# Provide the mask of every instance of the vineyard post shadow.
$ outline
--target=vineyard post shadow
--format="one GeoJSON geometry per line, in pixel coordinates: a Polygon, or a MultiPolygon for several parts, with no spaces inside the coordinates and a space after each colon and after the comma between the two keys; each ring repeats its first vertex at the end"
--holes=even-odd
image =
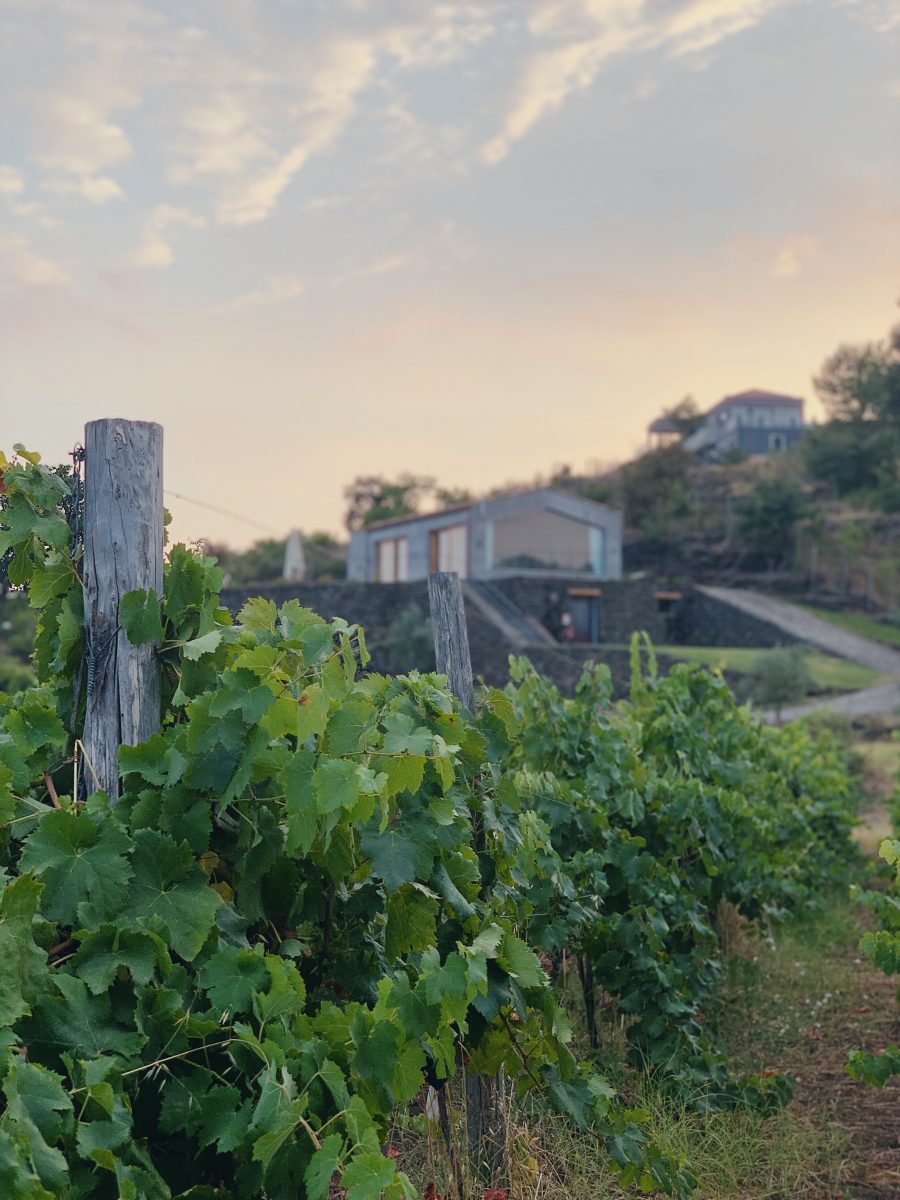
{"type": "Polygon", "coordinates": [[[140,589],[163,596],[163,551],[162,426],[151,422],[104,419],[85,425],[85,474],[83,583],[87,686],[84,740],[87,791],[105,790],[112,805],[119,797],[118,746],[135,745],[149,738],[160,729],[160,667],[154,643],[131,645],[121,625],[120,602],[125,593],[140,589]]]}
{"type": "MultiPolygon", "coordinates": [[[[457,572],[438,572],[428,576],[428,589],[437,671],[447,676],[450,688],[467,710],[474,711],[474,687],[461,584],[457,572]]],[[[506,1124],[503,1106],[503,1073],[491,1078],[466,1069],[466,1119],[469,1156],[483,1182],[491,1186],[507,1173],[506,1124]]],[[[474,816],[475,849],[480,854],[484,848],[484,832],[479,816],[474,816]]],[[[445,1089],[440,1089],[439,1102],[445,1104],[445,1089]]],[[[442,1112],[442,1125],[446,1122],[442,1112]]]]}

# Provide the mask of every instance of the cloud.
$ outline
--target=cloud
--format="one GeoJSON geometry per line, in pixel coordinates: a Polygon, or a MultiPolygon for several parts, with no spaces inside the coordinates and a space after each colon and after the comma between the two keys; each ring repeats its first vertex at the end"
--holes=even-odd
{"type": "Polygon", "coordinates": [[[173,226],[183,226],[198,229],[205,226],[205,219],[201,216],[181,207],[163,204],[153,210],[144,223],[138,243],[132,255],[133,261],[140,266],[159,268],[166,268],[175,261],[175,252],[167,232],[173,226]]]}
{"type": "Polygon", "coordinates": [[[37,155],[38,161],[49,171],[84,179],[92,178],[105,168],[128,159],[133,155],[133,147],[123,128],[111,120],[103,104],[87,96],[69,94],[52,97],[43,108],[41,148],[37,155]]]}
{"type": "Polygon", "coordinates": [[[878,32],[883,33],[889,32],[900,26],[900,0],[838,0],[839,4],[852,9],[878,32]]]}
{"type": "Polygon", "coordinates": [[[247,292],[214,306],[210,311],[215,314],[223,315],[258,307],[286,302],[300,297],[304,291],[304,285],[297,277],[290,275],[267,276],[259,288],[247,292]]]}
{"type": "Polygon", "coordinates": [[[621,28],[585,41],[569,43],[557,49],[536,54],[526,68],[519,85],[517,98],[506,117],[502,132],[484,144],[481,154],[482,160],[491,165],[498,163],[507,156],[512,145],[523,137],[542,119],[560,108],[571,95],[590,86],[607,60],[635,43],[640,33],[639,29],[621,28]]]}
{"type": "Polygon", "coordinates": [[[39,287],[64,285],[68,280],[68,273],[62,264],[35,252],[29,239],[23,235],[16,234],[0,237],[0,278],[5,276],[13,282],[39,287]]]}
{"type": "Polygon", "coordinates": [[[52,178],[44,182],[41,186],[43,190],[60,195],[78,195],[94,204],[103,204],[113,199],[123,198],[124,193],[119,184],[107,176],[85,176],[77,179],[67,178],[52,178]]]}
{"type": "Polygon", "coordinates": [[[771,10],[792,0],[677,0],[663,8],[648,0],[551,0],[533,12],[528,28],[535,40],[544,43],[534,50],[524,66],[500,131],[481,146],[481,159],[489,165],[498,164],[537,123],[561,108],[571,96],[590,87],[610,59],[623,54],[659,50],[675,57],[707,51],[728,37],[758,24],[771,10]]]}
{"type": "Polygon", "coordinates": [[[819,248],[818,240],[813,235],[796,233],[787,237],[777,249],[770,270],[770,275],[774,278],[786,279],[796,277],[807,263],[817,255],[819,248]]]}
{"type": "Polygon", "coordinates": [[[0,164],[0,194],[7,195],[20,195],[24,190],[25,185],[23,176],[20,171],[8,165],[0,164]]]}

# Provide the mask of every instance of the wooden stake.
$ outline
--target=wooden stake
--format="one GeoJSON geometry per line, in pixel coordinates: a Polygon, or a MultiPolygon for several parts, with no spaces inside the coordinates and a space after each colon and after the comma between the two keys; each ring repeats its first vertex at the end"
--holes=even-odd
{"type": "MultiPolygon", "coordinates": [[[[461,584],[456,572],[440,572],[428,576],[428,587],[437,671],[447,676],[451,690],[468,710],[474,710],[474,687],[461,584]]],[[[466,1070],[466,1104],[467,1138],[470,1159],[480,1180],[490,1187],[507,1175],[506,1136],[502,1073],[495,1078],[466,1070]]],[[[484,834],[477,820],[474,827],[477,852],[483,850],[484,834]]]]}
{"type": "Polygon", "coordinates": [[[162,427],[155,423],[106,419],[88,423],[85,432],[85,544],[83,568],[86,648],[88,656],[88,682],[84,738],[85,756],[92,765],[89,790],[105,790],[112,805],[119,796],[118,747],[145,741],[160,728],[160,671],[154,645],[132,646],[119,624],[120,597],[134,589],[153,589],[162,596],[163,575],[162,427]]]}

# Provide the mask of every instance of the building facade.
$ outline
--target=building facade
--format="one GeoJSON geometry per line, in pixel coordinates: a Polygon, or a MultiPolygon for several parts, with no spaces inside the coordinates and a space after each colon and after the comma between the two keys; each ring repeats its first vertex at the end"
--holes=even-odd
{"type": "Polygon", "coordinates": [[[486,579],[525,574],[583,575],[590,578],[621,579],[623,515],[615,509],[554,488],[543,488],[448,508],[436,513],[381,522],[352,533],[348,551],[347,578],[367,582],[403,582],[423,579],[435,571],[455,571],[463,578],[486,579]]]}
{"type": "Polygon", "coordinates": [[[726,452],[737,450],[751,456],[765,455],[787,449],[802,438],[805,431],[802,399],[759,390],[752,390],[723,398],[707,413],[702,424],[683,441],[686,450],[712,460],[720,459],[726,452]]]}

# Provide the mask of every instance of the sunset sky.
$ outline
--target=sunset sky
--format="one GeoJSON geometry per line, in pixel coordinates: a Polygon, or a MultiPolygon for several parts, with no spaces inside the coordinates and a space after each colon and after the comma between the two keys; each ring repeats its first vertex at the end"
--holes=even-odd
{"type": "Polygon", "coordinates": [[[0,0],[0,407],[4,447],[18,441],[62,459],[92,417],[121,416],[158,420],[166,429],[166,488],[245,515],[254,526],[169,497],[179,538],[208,536],[238,544],[292,528],[342,530],[342,487],[356,474],[413,471],[477,490],[567,464],[613,463],[641,448],[647,421],[689,392],[705,408],[725,394],[756,386],[806,396],[815,414],[811,377],[838,343],[883,337],[900,311],[900,0],[172,0],[0,0]]]}

